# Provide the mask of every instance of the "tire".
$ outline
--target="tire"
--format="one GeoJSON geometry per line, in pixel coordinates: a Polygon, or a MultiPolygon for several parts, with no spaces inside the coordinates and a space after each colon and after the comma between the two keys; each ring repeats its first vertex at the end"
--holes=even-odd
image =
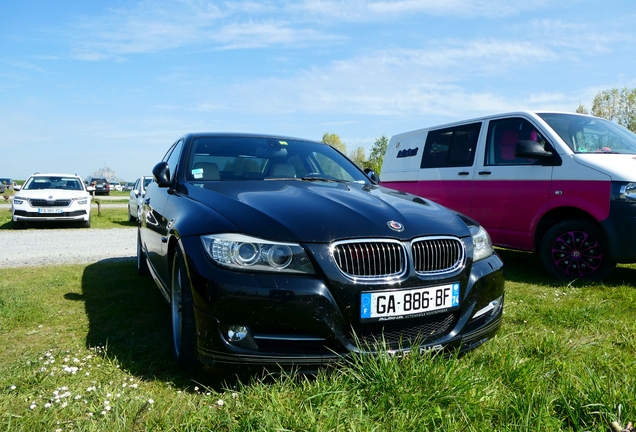
{"type": "Polygon", "coordinates": [[[139,230],[138,228],[137,239],[137,271],[140,276],[149,276],[150,273],[146,259],[143,253],[140,236],[139,230]]]}
{"type": "Polygon", "coordinates": [[[196,331],[193,300],[190,282],[184,260],[178,248],[174,253],[171,276],[171,297],[170,301],[171,315],[171,321],[173,345],[173,358],[180,369],[187,372],[194,372],[198,370],[198,361],[196,355],[196,331]]]}
{"type": "Polygon", "coordinates": [[[90,228],[91,224],[90,218],[89,220],[83,221],[81,225],[82,228],[90,228]]]}
{"type": "Polygon", "coordinates": [[[608,277],[616,266],[616,262],[611,260],[606,236],[600,227],[584,219],[575,219],[560,222],[547,231],[540,244],[540,258],[545,269],[555,278],[569,281],[577,279],[590,280],[602,280],[608,277]]]}
{"type": "Polygon", "coordinates": [[[128,222],[133,222],[137,220],[134,216],[132,216],[130,208],[130,205],[128,205],[128,219],[127,217],[128,222]]]}

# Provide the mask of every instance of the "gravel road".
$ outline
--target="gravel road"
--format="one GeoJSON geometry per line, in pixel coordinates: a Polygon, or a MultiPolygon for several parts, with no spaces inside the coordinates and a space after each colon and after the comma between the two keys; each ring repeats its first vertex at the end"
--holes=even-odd
{"type": "Polygon", "coordinates": [[[68,228],[66,229],[35,229],[13,231],[9,230],[0,230],[0,268],[7,267],[18,267],[97,262],[106,259],[131,259],[136,256],[136,228],[112,229],[91,229],[68,228]]]}

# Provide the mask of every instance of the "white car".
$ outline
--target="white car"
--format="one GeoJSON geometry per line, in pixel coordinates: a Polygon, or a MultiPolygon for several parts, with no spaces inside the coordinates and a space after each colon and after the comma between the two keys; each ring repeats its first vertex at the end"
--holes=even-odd
{"type": "Polygon", "coordinates": [[[111,190],[120,191],[124,190],[123,189],[123,187],[120,182],[116,181],[112,181],[111,180],[110,185],[111,190]]]}
{"type": "Polygon", "coordinates": [[[133,186],[129,196],[128,211],[128,221],[134,221],[139,219],[140,212],[147,187],[153,180],[153,176],[142,176],[135,182],[133,186]]]}
{"type": "Polygon", "coordinates": [[[14,229],[24,228],[26,222],[42,222],[73,221],[80,222],[82,227],[90,228],[91,197],[80,177],[74,174],[63,174],[37,173],[29,177],[12,201],[12,225],[14,229]]]}

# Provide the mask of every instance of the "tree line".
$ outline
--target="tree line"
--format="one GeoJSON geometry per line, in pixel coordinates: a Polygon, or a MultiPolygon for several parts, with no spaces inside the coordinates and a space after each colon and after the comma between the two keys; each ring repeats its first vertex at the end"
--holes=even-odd
{"type": "Polygon", "coordinates": [[[588,114],[614,121],[620,125],[636,133],[636,88],[632,89],[625,88],[621,89],[615,88],[599,92],[594,98],[590,113],[584,105],[579,104],[576,113],[588,114]]]}
{"type": "Polygon", "coordinates": [[[324,133],[321,141],[335,148],[344,154],[348,155],[350,159],[363,169],[369,168],[376,172],[379,175],[381,171],[384,154],[388,145],[389,139],[384,135],[375,139],[375,140],[368,158],[366,156],[364,150],[361,146],[358,146],[348,153],[347,150],[346,144],[342,142],[340,136],[334,133],[324,133]]]}

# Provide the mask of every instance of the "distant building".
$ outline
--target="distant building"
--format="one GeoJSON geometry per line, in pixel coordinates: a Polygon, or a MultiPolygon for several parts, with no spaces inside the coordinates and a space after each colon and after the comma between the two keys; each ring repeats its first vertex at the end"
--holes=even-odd
{"type": "Polygon", "coordinates": [[[104,166],[104,167],[94,172],[89,176],[94,177],[106,178],[109,182],[114,181],[122,181],[117,176],[114,170],[113,170],[106,166],[104,166]]]}

